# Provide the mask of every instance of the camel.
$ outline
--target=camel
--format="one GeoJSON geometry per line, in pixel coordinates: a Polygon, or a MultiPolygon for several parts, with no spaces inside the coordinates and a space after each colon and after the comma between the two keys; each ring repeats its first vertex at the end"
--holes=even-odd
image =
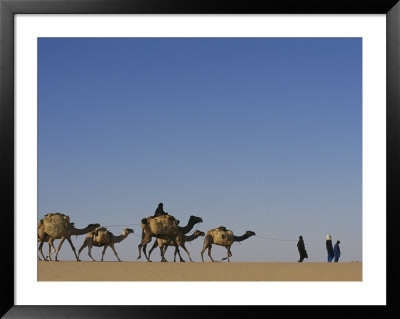
{"type": "Polygon", "coordinates": [[[231,230],[227,230],[225,226],[221,226],[214,229],[209,230],[206,235],[204,241],[203,248],[201,252],[201,258],[204,263],[203,254],[206,248],[208,248],[208,255],[213,263],[214,261],[211,256],[211,250],[212,244],[223,246],[227,249],[227,257],[222,258],[221,261],[228,259],[228,262],[230,262],[230,258],[232,255],[230,248],[234,242],[239,242],[244,240],[256,234],[252,231],[246,231],[246,233],[241,236],[235,236],[231,230]]]}
{"type": "MultiPolygon", "coordinates": [[[[141,223],[142,231],[142,238],[141,243],[138,245],[139,255],[137,259],[138,261],[141,257],[141,253],[142,247],[145,256],[148,262],[152,262],[149,258],[146,253],[147,244],[151,241],[152,237],[161,238],[172,242],[177,249],[178,245],[176,239],[178,235],[178,231],[181,230],[183,234],[187,234],[193,228],[195,224],[203,222],[202,218],[195,216],[191,215],[189,219],[188,224],[184,227],[178,227],[179,221],[180,220],[176,220],[173,216],[169,215],[163,215],[156,217],[151,216],[147,218],[143,218],[141,223]]],[[[165,259],[163,253],[161,257],[165,259]]]]}
{"type": "MultiPolygon", "coordinates": [[[[39,248],[39,250],[41,254],[44,259],[45,260],[49,259],[51,262],[51,255],[57,252],[55,259],[55,261],[58,261],[58,253],[64,240],[66,239],[68,240],[77,259],[77,261],[80,261],[76,254],[75,248],[71,241],[69,237],[67,237],[61,238],[61,241],[58,246],[56,250],[53,244],[54,240],[56,239],[60,239],[60,238],[54,238],[47,234],[48,233],[43,232],[42,238],[38,236],[38,242],[40,243],[39,248]],[[45,258],[42,251],[42,247],[44,243],[44,242],[48,242],[49,248],[49,255],[45,258]],[[51,248],[53,249],[51,252],[51,248]]],[[[90,224],[86,227],[82,229],[79,229],[75,228],[74,223],[70,223],[70,225],[69,236],[73,235],[77,235],[76,236],[85,234],[93,230],[97,227],[101,225],[97,223],[95,224],[90,224]]],[[[38,255],[38,259],[40,260],[40,258],[38,255]]]]}
{"type": "MultiPolygon", "coordinates": [[[[185,243],[193,240],[200,236],[204,236],[205,234],[204,232],[197,230],[191,235],[187,236],[183,234],[184,233],[180,230],[179,229],[178,235],[176,239],[177,244],[183,248],[186,252],[187,253],[190,260],[192,262],[191,256],[185,246],[185,243]]],[[[173,246],[173,242],[172,241],[168,241],[164,239],[157,238],[149,252],[149,259],[151,254],[151,253],[157,246],[157,244],[160,248],[161,256],[165,255],[166,249],[167,251],[168,246],[173,246]]],[[[180,262],[184,262],[186,261],[182,258],[178,248],[176,248],[174,254],[174,262],[176,262],[176,256],[178,253],[180,260],[180,262]]],[[[161,261],[166,262],[167,260],[163,257],[161,261]]]]}
{"type": "MultiPolygon", "coordinates": [[[[39,220],[38,229],[38,236],[37,240],[40,244],[43,240],[42,246],[44,243],[44,242],[48,242],[48,247],[49,253],[46,257],[43,255],[42,248],[43,247],[39,246],[39,250],[43,258],[43,260],[48,260],[48,258],[51,262],[51,254],[55,252],[56,250],[52,244],[53,244],[53,242],[49,242],[50,236],[44,232],[44,226],[43,219],[41,219],[39,220]],[[51,252],[51,248],[53,248],[53,252],[51,252]]],[[[41,260],[39,256],[38,255],[38,260],[41,260]]]]}
{"type": "Polygon", "coordinates": [[[116,236],[111,232],[104,227],[99,227],[92,231],[93,232],[88,233],[81,247],[78,252],[78,258],[80,254],[85,247],[88,246],[88,255],[93,261],[97,261],[91,256],[91,250],[93,246],[100,247],[104,247],[102,254],[101,261],[103,262],[104,255],[107,248],[110,246],[113,251],[119,262],[121,262],[115,249],[114,244],[118,243],[125,239],[129,234],[134,232],[133,229],[127,228],[124,229],[121,235],[116,236]]]}
{"type": "Polygon", "coordinates": [[[56,252],[55,261],[58,261],[58,254],[63,243],[66,238],[69,242],[74,253],[77,261],[80,261],[76,253],[76,251],[71,239],[71,235],[76,235],[76,236],[85,234],[91,231],[100,226],[100,224],[90,224],[86,227],[82,229],[75,228],[74,223],[70,222],[69,216],[59,213],[49,213],[45,215],[44,219],[40,219],[38,227],[38,234],[39,250],[44,260],[48,260],[43,254],[42,249],[44,242],[48,242],[49,246],[49,254],[47,257],[51,260],[51,255],[56,252]],[[56,250],[53,244],[55,239],[61,239],[61,240],[56,250]],[[51,248],[54,250],[50,251],[50,249],[51,248]]]}

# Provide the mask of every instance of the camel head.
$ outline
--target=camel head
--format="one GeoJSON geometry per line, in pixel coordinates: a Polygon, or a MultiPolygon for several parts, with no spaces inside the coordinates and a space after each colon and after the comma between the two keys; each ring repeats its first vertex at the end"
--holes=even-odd
{"type": "Polygon", "coordinates": [[[250,236],[255,236],[256,235],[255,232],[247,230],[246,232],[246,236],[247,234],[250,238],[250,236]]]}
{"type": "Polygon", "coordinates": [[[198,216],[191,215],[189,221],[190,221],[196,224],[196,223],[200,223],[203,222],[202,218],[200,217],[196,217],[198,216]]]}
{"type": "Polygon", "coordinates": [[[193,234],[198,237],[200,236],[204,237],[202,236],[205,236],[205,233],[199,230],[196,230],[193,234]]]}
{"type": "Polygon", "coordinates": [[[129,228],[125,228],[123,231],[124,236],[125,235],[128,235],[130,233],[134,233],[134,230],[129,228]]]}

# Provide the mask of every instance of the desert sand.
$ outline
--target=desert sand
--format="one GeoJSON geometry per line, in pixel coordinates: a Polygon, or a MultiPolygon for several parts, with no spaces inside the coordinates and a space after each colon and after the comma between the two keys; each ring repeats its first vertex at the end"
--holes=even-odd
{"type": "Polygon", "coordinates": [[[341,262],[337,263],[311,262],[298,263],[294,262],[205,262],[193,262],[179,263],[169,262],[165,263],[157,262],[100,262],[84,261],[80,262],[72,261],[38,261],[38,281],[45,281],[362,281],[362,262],[341,262]]]}

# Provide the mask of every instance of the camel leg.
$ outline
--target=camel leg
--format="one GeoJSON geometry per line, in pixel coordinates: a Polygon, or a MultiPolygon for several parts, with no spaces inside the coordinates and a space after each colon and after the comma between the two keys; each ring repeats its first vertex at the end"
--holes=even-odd
{"type": "Polygon", "coordinates": [[[81,261],[80,260],[76,252],[76,250],[74,246],[70,237],[65,238],[67,239],[75,255],[77,261],[81,261]]]}
{"type": "Polygon", "coordinates": [[[138,261],[141,257],[141,253],[142,245],[141,242],[138,246],[139,255],[138,255],[137,259],[138,261]]]}
{"type": "Polygon", "coordinates": [[[185,262],[185,261],[182,257],[180,253],[179,247],[175,247],[174,256],[174,263],[176,260],[176,255],[177,253],[180,259],[180,262],[185,262]]]}
{"type": "Polygon", "coordinates": [[[46,260],[46,258],[45,258],[43,253],[42,250],[43,242],[40,242],[38,249],[43,258],[43,260],[46,260]]]}
{"type": "Polygon", "coordinates": [[[101,261],[103,262],[104,255],[106,250],[108,246],[109,245],[105,245],[103,250],[102,255],[101,261]]]}
{"type": "Polygon", "coordinates": [[[160,247],[161,258],[162,256],[161,262],[168,262],[165,257],[165,254],[167,250],[168,246],[167,244],[160,247]]]}
{"type": "MultiPolygon", "coordinates": [[[[168,245],[169,244],[165,245],[165,247],[162,253],[162,261],[166,261],[164,262],[168,261],[165,259],[165,253],[168,246],[168,245]]],[[[177,239],[173,238],[171,239],[176,249],[178,248],[178,243],[177,245],[176,240],[177,239]]]]}
{"type": "Polygon", "coordinates": [[[53,238],[49,238],[48,240],[49,248],[50,250],[50,246],[52,249],[51,253],[50,251],[48,257],[50,261],[52,260],[51,257],[52,254],[56,253],[56,248],[54,246],[54,240],[53,238]]]}
{"type": "Polygon", "coordinates": [[[230,259],[229,259],[232,255],[231,251],[230,250],[230,245],[228,248],[228,254],[229,252],[228,258],[228,262],[230,262],[230,259]]]}
{"type": "Polygon", "coordinates": [[[164,254],[165,256],[166,246],[160,246],[159,245],[160,249],[161,262],[167,262],[167,261],[163,256],[163,251],[164,249],[164,254]]]}
{"type": "Polygon", "coordinates": [[[62,237],[56,251],[55,261],[58,261],[58,254],[61,247],[63,243],[66,238],[64,237],[62,237]]]}
{"type": "Polygon", "coordinates": [[[208,255],[212,261],[213,262],[215,261],[212,259],[211,252],[211,244],[208,248],[208,255]]]}
{"type": "MultiPolygon", "coordinates": [[[[180,258],[180,262],[186,262],[182,257],[180,253],[180,251],[177,247],[178,251],[178,255],[180,258]]],[[[190,258],[188,259],[192,261],[190,255],[187,251],[186,249],[186,251],[189,257],[190,258]]]]}
{"type": "Polygon", "coordinates": [[[150,257],[150,256],[153,250],[157,247],[158,243],[156,239],[153,245],[148,254],[149,259],[150,257]]]}
{"type": "Polygon", "coordinates": [[[164,244],[166,245],[162,245],[160,248],[162,249],[160,249],[161,257],[162,257],[161,262],[168,262],[166,258],[165,259],[165,254],[169,245],[168,244],[164,244]]]}
{"type": "Polygon", "coordinates": [[[87,246],[88,248],[88,254],[90,258],[94,261],[97,261],[92,257],[91,252],[91,250],[93,246],[92,239],[90,238],[86,238],[83,243],[80,249],[79,248],[78,257],[79,259],[80,254],[85,247],[87,246]]]}
{"type": "Polygon", "coordinates": [[[43,260],[47,260],[44,256],[43,251],[42,253],[42,248],[44,243],[45,242],[41,241],[39,247],[39,251],[41,254],[43,258],[43,260]]]}
{"type": "Polygon", "coordinates": [[[83,249],[88,246],[87,239],[85,239],[81,247],[79,248],[78,253],[78,259],[83,249]]]}
{"type": "Polygon", "coordinates": [[[147,246],[147,245],[146,243],[143,247],[143,252],[147,260],[149,260],[149,258],[146,252],[147,246]]]}
{"type": "Polygon", "coordinates": [[[211,246],[211,242],[212,240],[210,236],[206,236],[204,240],[203,249],[202,247],[201,256],[202,262],[204,262],[204,258],[203,257],[204,252],[208,247],[209,249],[208,254],[210,257],[212,261],[212,259],[210,253],[211,246]]]}
{"type": "MultiPolygon", "coordinates": [[[[151,262],[150,257],[151,256],[148,256],[146,252],[147,246],[147,244],[143,246],[143,252],[147,260],[147,261],[151,262]]],[[[151,242],[151,237],[150,240],[151,242]]]]}
{"type": "Polygon", "coordinates": [[[139,255],[137,259],[138,261],[141,257],[141,251],[143,247],[143,251],[147,260],[147,261],[151,262],[151,260],[147,257],[146,252],[146,246],[150,241],[151,243],[151,238],[152,238],[151,234],[147,233],[146,234],[142,234],[143,237],[141,243],[138,245],[139,255]]]}
{"type": "Polygon", "coordinates": [[[88,244],[88,254],[90,258],[94,261],[96,261],[92,256],[91,252],[92,248],[92,244],[90,244],[92,243],[88,244]]]}
{"type": "Polygon", "coordinates": [[[204,262],[203,253],[204,255],[205,247],[203,247],[203,249],[201,251],[201,256],[202,262],[204,262]]]}
{"type": "MultiPolygon", "coordinates": [[[[193,262],[191,258],[190,254],[186,248],[184,244],[183,244],[180,246],[184,249],[188,256],[191,262],[193,262]]],[[[181,257],[181,263],[183,261],[184,263],[184,261],[181,257]]]]}
{"type": "MultiPolygon", "coordinates": [[[[38,254],[37,259],[39,262],[41,259],[38,254]]],[[[39,244],[40,242],[40,240],[38,239],[39,244]]]]}
{"type": "Polygon", "coordinates": [[[114,244],[110,244],[110,246],[113,251],[119,262],[121,262],[120,258],[119,258],[114,246],[114,244]]]}
{"type": "Polygon", "coordinates": [[[49,242],[48,245],[48,251],[49,251],[48,255],[50,262],[52,260],[51,257],[51,246],[49,242]]]}
{"type": "Polygon", "coordinates": [[[227,257],[222,258],[221,261],[223,261],[227,259],[228,259],[228,262],[230,262],[229,257],[233,255],[231,254],[230,250],[230,246],[226,246],[227,252],[227,257]]]}

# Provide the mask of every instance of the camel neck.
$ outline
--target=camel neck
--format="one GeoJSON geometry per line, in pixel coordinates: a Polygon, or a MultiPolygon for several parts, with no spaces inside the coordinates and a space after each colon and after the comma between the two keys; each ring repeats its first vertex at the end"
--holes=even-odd
{"type": "Polygon", "coordinates": [[[93,230],[92,228],[88,226],[83,229],[78,229],[73,226],[71,228],[71,234],[74,235],[82,235],[87,233],[93,230]]]}
{"type": "Polygon", "coordinates": [[[191,241],[197,238],[198,236],[194,234],[187,236],[185,235],[184,237],[185,241],[191,241]]]}
{"type": "Polygon", "coordinates": [[[113,240],[114,243],[118,243],[120,242],[127,237],[127,234],[123,234],[125,233],[122,234],[118,236],[112,236],[114,237],[113,240]]]}
{"type": "Polygon", "coordinates": [[[193,223],[190,219],[187,225],[183,227],[179,227],[179,230],[184,234],[185,234],[192,230],[194,226],[194,221],[193,223]]]}
{"type": "Polygon", "coordinates": [[[248,238],[250,236],[246,234],[245,234],[241,236],[233,236],[235,242],[236,241],[242,241],[248,238]]]}

